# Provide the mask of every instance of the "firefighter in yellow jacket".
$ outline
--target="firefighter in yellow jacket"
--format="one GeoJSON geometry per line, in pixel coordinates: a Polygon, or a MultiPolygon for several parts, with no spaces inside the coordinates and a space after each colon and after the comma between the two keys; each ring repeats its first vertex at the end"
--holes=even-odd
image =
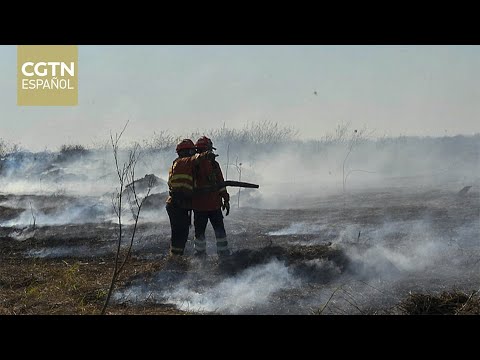
{"type": "Polygon", "coordinates": [[[190,139],[185,139],[176,145],[176,151],[179,157],[174,160],[169,172],[168,180],[169,196],[166,201],[166,209],[169,217],[171,228],[171,242],[170,253],[173,255],[183,255],[186,242],[188,238],[192,205],[193,181],[193,168],[194,156],[196,152],[194,144],[190,139]]]}

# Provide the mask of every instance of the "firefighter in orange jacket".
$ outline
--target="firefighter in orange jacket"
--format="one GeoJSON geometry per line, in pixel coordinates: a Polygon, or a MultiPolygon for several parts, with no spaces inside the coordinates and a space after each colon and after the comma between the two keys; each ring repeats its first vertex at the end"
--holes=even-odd
{"type": "Polygon", "coordinates": [[[195,160],[194,156],[196,152],[193,141],[189,139],[184,139],[176,146],[176,150],[178,157],[173,162],[172,166],[169,170],[168,182],[169,192],[169,196],[166,201],[166,209],[169,217],[171,228],[171,241],[170,254],[175,255],[183,255],[186,242],[188,238],[191,218],[193,186],[193,165],[195,160]]]}
{"type": "MultiPolygon", "coordinates": [[[[230,197],[225,187],[218,189],[217,184],[224,181],[223,175],[219,163],[211,156],[199,159],[194,168],[194,187],[195,191],[192,200],[192,205],[194,216],[195,237],[194,242],[195,255],[200,256],[206,255],[206,247],[205,232],[208,221],[211,223],[215,233],[217,254],[221,256],[229,255],[228,243],[226,237],[226,233],[223,218],[222,209],[226,211],[226,217],[230,209],[229,201],[230,197]]],[[[204,136],[197,140],[195,145],[197,153],[209,152],[211,154],[215,149],[211,140],[204,136]]]]}

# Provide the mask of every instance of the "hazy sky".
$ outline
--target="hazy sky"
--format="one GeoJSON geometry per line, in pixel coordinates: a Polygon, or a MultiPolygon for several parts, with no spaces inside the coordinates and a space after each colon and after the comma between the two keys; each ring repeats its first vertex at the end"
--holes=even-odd
{"type": "Polygon", "coordinates": [[[356,127],[366,127],[377,135],[430,135],[435,136],[480,133],[480,46],[261,46],[160,46],[98,46],[79,46],[79,105],[74,107],[22,107],[16,105],[16,46],[0,46],[0,137],[30,149],[56,149],[63,143],[80,143],[86,145],[108,138],[110,131],[120,131],[126,120],[131,119],[125,137],[139,140],[151,136],[154,131],[166,130],[181,134],[200,129],[220,127],[225,123],[227,127],[242,127],[244,123],[268,120],[296,127],[303,138],[321,138],[325,132],[332,132],[338,123],[350,122],[356,127]]]}

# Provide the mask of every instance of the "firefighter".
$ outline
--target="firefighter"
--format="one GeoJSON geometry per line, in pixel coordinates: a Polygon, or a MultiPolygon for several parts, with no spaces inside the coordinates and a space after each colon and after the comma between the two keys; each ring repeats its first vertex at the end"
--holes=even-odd
{"type": "Polygon", "coordinates": [[[230,197],[225,187],[218,189],[218,184],[224,181],[223,175],[219,164],[215,159],[213,142],[208,138],[204,136],[199,138],[195,145],[198,154],[206,152],[214,155],[199,159],[195,165],[193,170],[195,191],[192,200],[195,233],[194,246],[196,256],[206,256],[206,246],[205,231],[209,219],[215,233],[217,254],[221,257],[230,255],[223,218],[222,210],[226,210],[225,216],[229,215],[230,205],[229,203],[230,197]]]}
{"type": "Polygon", "coordinates": [[[189,139],[185,139],[176,145],[176,151],[179,157],[174,160],[169,172],[168,181],[169,195],[166,201],[166,210],[169,217],[171,228],[171,240],[170,255],[183,255],[186,242],[188,238],[191,219],[193,184],[193,166],[196,150],[193,141],[189,139]]]}

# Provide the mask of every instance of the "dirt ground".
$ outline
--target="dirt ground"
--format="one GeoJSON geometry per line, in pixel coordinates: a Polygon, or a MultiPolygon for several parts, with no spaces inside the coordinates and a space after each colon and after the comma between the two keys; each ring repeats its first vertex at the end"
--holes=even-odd
{"type": "MultiPolygon", "coordinates": [[[[346,201],[340,196],[304,199],[286,209],[232,208],[232,213],[225,220],[232,255],[224,260],[216,257],[213,233],[209,224],[207,259],[195,259],[190,234],[184,259],[173,259],[168,256],[170,227],[163,208],[145,215],[148,220],[139,225],[131,256],[118,280],[107,314],[138,314],[173,315],[198,314],[387,314],[428,313],[428,308],[442,308],[434,297],[457,303],[453,311],[478,314],[476,291],[480,288],[479,193],[473,187],[466,195],[450,190],[407,191],[376,191],[351,193],[346,201]],[[455,291],[467,295],[453,298],[445,295],[455,291]],[[422,298],[411,294],[424,294],[430,298],[422,298]],[[437,305],[428,307],[418,305],[427,303],[437,305]]],[[[33,314],[100,314],[113,271],[118,226],[109,221],[98,220],[88,223],[43,225],[40,220],[33,226],[0,226],[0,315],[33,314]]],[[[0,200],[0,220],[4,223],[15,218],[28,209],[25,205],[30,201],[39,201],[38,197],[2,194],[0,200]]],[[[75,203],[75,197],[41,198],[44,214],[55,214],[56,209],[75,203]]],[[[131,233],[132,225],[125,225],[127,243],[131,233]]]]}

